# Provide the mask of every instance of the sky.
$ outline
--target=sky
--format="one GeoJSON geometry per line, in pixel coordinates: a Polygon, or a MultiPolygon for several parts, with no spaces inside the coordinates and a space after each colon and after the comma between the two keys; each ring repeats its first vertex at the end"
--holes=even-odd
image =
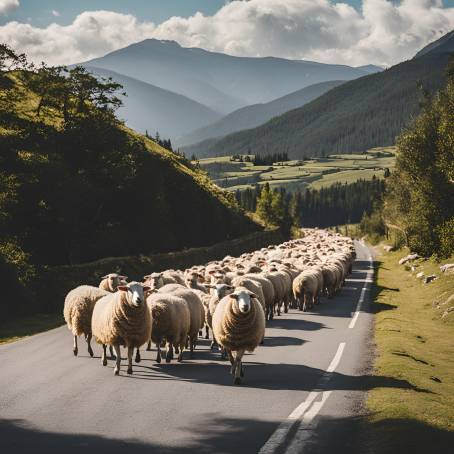
{"type": "Polygon", "coordinates": [[[232,1],[214,0],[0,0],[0,42],[5,42],[17,50],[25,53],[36,63],[44,61],[49,64],[69,64],[88,60],[147,38],[175,40],[185,47],[197,47],[233,55],[258,57],[271,56],[352,65],[374,64],[389,66],[411,57],[423,46],[454,29],[454,0],[238,0],[232,1]]]}

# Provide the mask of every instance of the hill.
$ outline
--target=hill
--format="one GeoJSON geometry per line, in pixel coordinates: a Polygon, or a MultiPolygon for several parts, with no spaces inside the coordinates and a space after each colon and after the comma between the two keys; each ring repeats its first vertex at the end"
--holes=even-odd
{"type": "Polygon", "coordinates": [[[232,198],[213,184],[204,173],[198,170],[182,157],[160,147],[154,142],[127,128],[115,118],[115,108],[118,104],[115,85],[100,83],[84,71],[74,69],[63,75],[59,69],[45,68],[36,72],[2,70],[0,66],[0,81],[3,89],[0,93],[0,164],[2,170],[0,174],[0,254],[6,262],[15,266],[22,281],[32,280],[35,267],[82,263],[105,257],[146,254],[212,244],[261,229],[244,215],[232,198]]]}
{"type": "Polygon", "coordinates": [[[427,55],[399,64],[379,73],[369,75],[343,84],[302,107],[275,118],[257,128],[241,131],[216,140],[210,140],[184,148],[187,154],[195,154],[199,157],[218,156],[237,154],[260,154],[286,152],[293,158],[320,156],[336,153],[356,152],[379,146],[393,145],[398,134],[420,110],[421,92],[419,85],[432,94],[441,88],[446,81],[445,72],[450,57],[449,53],[428,53],[427,55]]]}
{"type": "Polygon", "coordinates": [[[118,116],[124,120],[128,126],[144,134],[146,130],[154,134],[157,130],[162,137],[177,137],[206,125],[221,116],[211,109],[186,97],[127,76],[105,69],[89,66],[85,66],[87,70],[96,75],[106,78],[110,77],[123,86],[127,96],[122,98],[123,106],[118,109],[118,116]]]}
{"type": "Polygon", "coordinates": [[[450,53],[454,52],[454,30],[453,30],[436,41],[429,44],[419,51],[415,56],[415,58],[420,57],[429,53],[450,53]]]}
{"type": "Polygon", "coordinates": [[[253,128],[262,124],[274,117],[278,116],[286,112],[302,106],[315,99],[335,87],[340,85],[345,81],[329,81],[312,85],[265,104],[258,104],[245,107],[231,113],[219,120],[205,127],[192,132],[178,139],[177,144],[184,146],[190,145],[211,138],[221,137],[240,130],[253,128]]]}
{"type": "Polygon", "coordinates": [[[364,76],[367,72],[359,69],[341,65],[333,65],[304,61],[287,60],[278,58],[255,58],[237,57],[196,48],[184,48],[175,42],[147,39],[83,64],[114,71],[171,91],[184,95],[221,113],[226,114],[246,105],[268,102],[305,87],[316,83],[333,80],[348,80],[364,76]]]}

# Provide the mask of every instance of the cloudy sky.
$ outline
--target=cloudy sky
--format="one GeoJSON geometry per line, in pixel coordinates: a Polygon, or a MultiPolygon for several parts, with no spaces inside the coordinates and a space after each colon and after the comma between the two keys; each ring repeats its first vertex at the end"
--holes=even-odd
{"type": "Polygon", "coordinates": [[[210,0],[82,0],[75,1],[51,0],[0,0],[0,42],[5,42],[17,50],[25,52],[35,62],[45,61],[50,64],[67,64],[84,61],[147,38],[175,40],[185,47],[198,47],[240,56],[272,56],[295,59],[305,59],[323,62],[347,64],[353,66],[372,63],[388,66],[412,57],[421,47],[454,29],[454,0],[289,0],[244,0],[240,1],[210,0]]]}

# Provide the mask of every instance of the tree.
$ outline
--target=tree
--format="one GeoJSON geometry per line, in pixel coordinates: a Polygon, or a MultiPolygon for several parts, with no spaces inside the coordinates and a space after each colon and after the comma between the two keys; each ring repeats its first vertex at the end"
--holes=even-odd
{"type": "Polygon", "coordinates": [[[272,213],[272,196],[270,188],[269,183],[265,183],[257,200],[257,205],[256,212],[261,219],[267,224],[271,223],[272,213]]]}

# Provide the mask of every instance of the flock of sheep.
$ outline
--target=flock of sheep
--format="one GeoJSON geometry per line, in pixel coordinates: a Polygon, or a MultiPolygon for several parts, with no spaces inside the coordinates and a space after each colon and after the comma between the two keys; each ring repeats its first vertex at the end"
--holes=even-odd
{"type": "Polygon", "coordinates": [[[177,361],[182,362],[184,349],[190,349],[191,356],[204,327],[206,340],[212,335],[211,347],[218,346],[223,358],[229,357],[235,384],[239,384],[243,376],[242,357],[246,351],[252,352],[264,340],[266,323],[290,308],[306,311],[318,303],[321,295],[331,298],[341,289],[346,277],[350,273],[355,256],[352,239],[328,231],[304,228],[302,238],[241,255],[237,258],[228,256],[223,259],[182,271],[169,270],[144,276],[144,282],[127,282],[127,277],[114,273],[104,276],[99,287],[82,285],[69,292],[65,300],[64,318],[74,337],[74,355],[78,354],[77,336],[84,335],[88,345],[88,352],[92,357],[91,337],[103,346],[102,364],[107,366],[107,345],[115,362],[114,374],[119,375],[121,359],[120,346],[127,347],[128,357],[127,373],[132,375],[132,356],[136,348],[135,362],[140,362],[140,348],[147,343],[147,351],[155,344],[157,351],[156,361],[160,362],[163,355],[161,349],[165,347],[165,361],[170,362],[177,355],[177,361]]]}

